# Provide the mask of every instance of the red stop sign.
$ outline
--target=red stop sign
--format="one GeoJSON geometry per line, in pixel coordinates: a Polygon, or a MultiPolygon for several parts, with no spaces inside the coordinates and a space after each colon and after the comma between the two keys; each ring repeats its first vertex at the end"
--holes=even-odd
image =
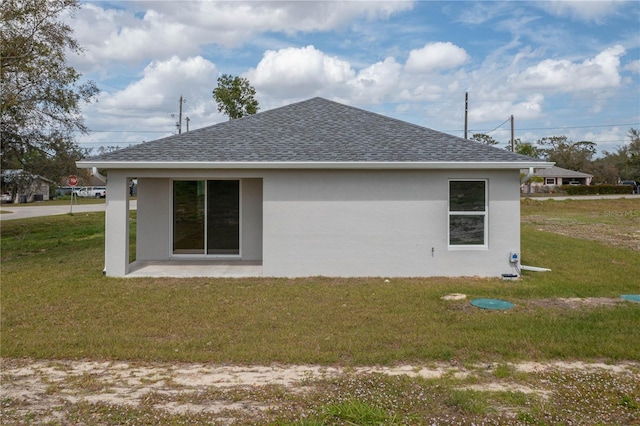
{"type": "Polygon", "coordinates": [[[74,175],[70,175],[68,178],[68,184],[73,187],[77,185],[77,177],[74,175]]]}

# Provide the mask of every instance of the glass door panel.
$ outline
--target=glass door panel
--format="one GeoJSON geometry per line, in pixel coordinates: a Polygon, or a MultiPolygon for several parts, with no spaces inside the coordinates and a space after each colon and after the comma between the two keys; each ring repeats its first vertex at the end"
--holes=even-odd
{"type": "Polygon", "coordinates": [[[207,254],[214,255],[240,255],[240,214],[239,181],[235,180],[212,180],[207,182],[207,254]]]}
{"type": "Polygon", "coordinates": [[[173,254],[204,254],[205,207],[205,188],[204,181],[173,181],[173,188],[174,209],[173,214],[173,254]]]}

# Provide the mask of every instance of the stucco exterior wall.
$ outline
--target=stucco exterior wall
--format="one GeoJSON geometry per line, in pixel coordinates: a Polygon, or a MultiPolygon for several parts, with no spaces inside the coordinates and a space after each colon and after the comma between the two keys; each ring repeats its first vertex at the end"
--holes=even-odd
{"type": "Polygon", "coordinates": [[[264,178],[264,242],[263,265],[264,275],[289,277],[323,275],[330,276],[498,276],[504,273],[513,273],[508,257],[511,251],[520,250],[519,195],[519,171],[464,171],[273,171],[264,178]],[[488,179],[489,209],[489,237],[487,249],[448,248],[448,179],[488,179]]]}
{"type": "Polygon", "coordinates": [[[117,171],[109,172],[107,187],[105,231],[105,273],[110,276],[124,276],[128,273],[129,257],[129,197],[127,171],[117,171]]]}
{"type": "Polygon", "coordinates": [[[165,260],[171,258],[172,225],[171,178],[188,179],[241,178],[242,205],[242,260],[262,260],[263,275],[279,277],[331,276],[342,277],[373,276],[392,277],[433,276],[497,276],[514,271],[509,261],[509,252],[520,251],[519,170],[277,170],[252,170],[116,171],[109,173],[107,208],[106,266],[108,275],[125,276],[128,253],[124,252],[127,225],[128,193],[127,177],[138,177],[138,200],[136,260],[165,260]],[[488,248],[452,248],[448,246],[448,192],[450,179],[486,179],[488,184],[488,248]]]}
{"type": "Polygon", "coordinates": [[[241,235],[241,256],[243,260],[261,260],[263,256],[263,209],[262,205],[263,201],[263,183],[262,179],[249,178],[241,180],[241,235]]]}
{"type": "Polygon", "coordinates": [[[171,251],[171,216],[172,212],[171,197],[171,180],[167,178],[138,178],[137,198],[136,245],[136,260],[163,260],[168,259],[171,251]]]}

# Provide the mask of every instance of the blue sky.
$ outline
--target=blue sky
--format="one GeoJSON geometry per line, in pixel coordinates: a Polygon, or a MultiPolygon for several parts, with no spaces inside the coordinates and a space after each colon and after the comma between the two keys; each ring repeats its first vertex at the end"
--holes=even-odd
{"type": "Polygon", "coordinates": [[[85,53],[68,59],[88,79],[95,81],[101,91],[97,102],[83,107],[85,122],[93,132],[76,140],[84,147],[125,146],[174,134],[180,96],[184,96],[183,117],[189,117],[191,130],[228,120],[219,112],[211,94],[221,73],[247,77],[256,90],[261,111],[319,96],[463,137],[465,92],[469,97],[469,133],[488,133],[505,147],[510,137],[509,116],[514,116],[516,138],[532,142],[546,136],[563,135],[574,141],[596,141],[599,151],[613,151],[628,142],[629,127],[640,128],[640,1],[437,2],[339,1],[254,2],[146,1],[83,2],[81,10],[67,19],[85,53]]]}

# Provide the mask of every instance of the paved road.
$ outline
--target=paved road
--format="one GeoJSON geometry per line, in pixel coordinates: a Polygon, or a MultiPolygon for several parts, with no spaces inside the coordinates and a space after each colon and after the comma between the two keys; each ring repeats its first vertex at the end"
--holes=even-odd
{"type": "MultiPolygon", "coordinates": [[[[34,217],[57,215],[61,215],[70,213],[70,205],[55,205],[57,206],[45,205],[15,206],[4,204],[0,209],[0,211],[6,212],[0,214],[0,221],[20,219],[34,217]]],[[[106,206],[105,202],[98,204],[74,205],[72,209],[73,213],[95,212],[104,211],[106,206]]],[[[130,200],[130,209],[134,211],[137,207],[137,200],[130,200]]]]}

